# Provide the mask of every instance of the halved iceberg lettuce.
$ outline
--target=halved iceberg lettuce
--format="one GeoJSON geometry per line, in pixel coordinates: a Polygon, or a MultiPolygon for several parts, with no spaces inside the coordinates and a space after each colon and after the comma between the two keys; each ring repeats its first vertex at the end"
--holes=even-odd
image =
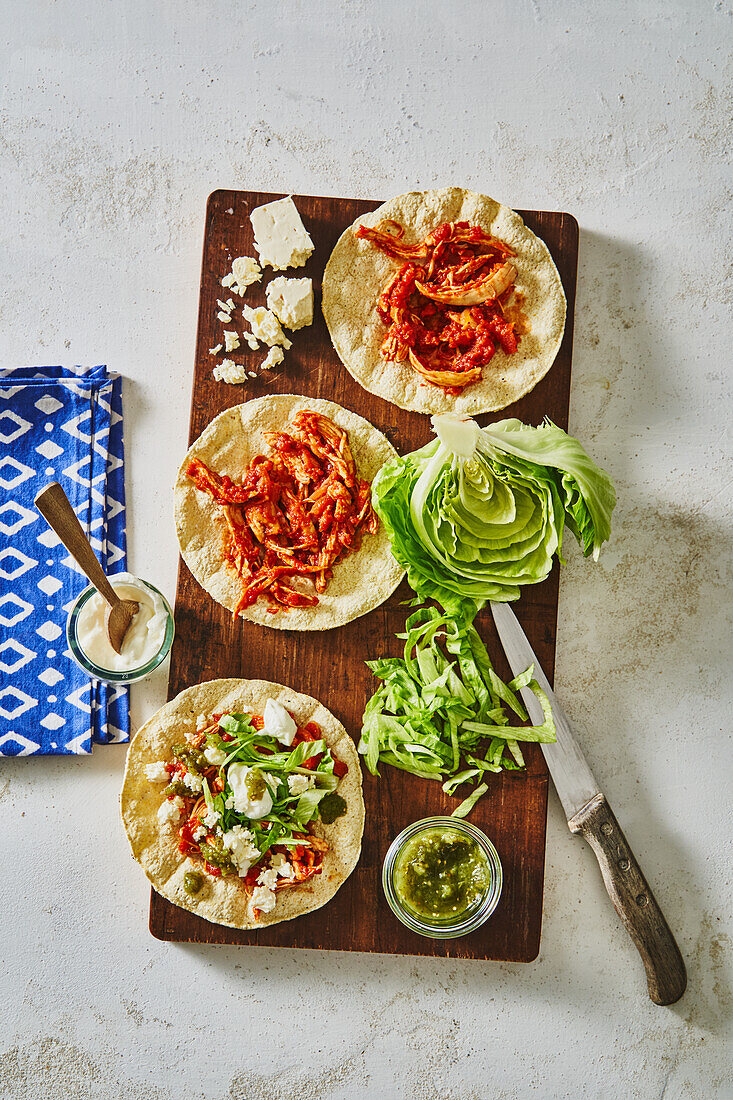
{"type": "Polygon", "coordinates": [[[519,597],[521,585],[537,583],[548,577],[555,554],[560,560],[564,527],[568,526],[581,544],[584,555],[596,557],[610,534],[610,521],[616,498],[610,477],[593,462],[578,441],[548,421],[537,427],[526,426],[516,419],[506,419],[482,429],[472,419],[450,414],[431,418],[437,438],[419,450],[389,461],[378,473],[372,485],[373,505],[389,534],[395,559],[407,569],[409,582],[419,597],[436,600],[447,610],[470,616],[490,600],[509,602],[519,597]]]}

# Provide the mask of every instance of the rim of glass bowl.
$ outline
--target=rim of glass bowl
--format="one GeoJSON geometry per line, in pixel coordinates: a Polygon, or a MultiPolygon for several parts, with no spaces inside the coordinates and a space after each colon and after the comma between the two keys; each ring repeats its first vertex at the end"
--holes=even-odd
{"type": "Polygon", "coordinates": [[[417,821],[400,832],[391,845],[385,857],[382,874],[382,884],[387,901],[393,913],[406,927],[419,934],[430,938],[445,939],[460,937],[478,929],[495,910],[502,892],[503,876],[501,863],[497,850],[487,836],[474,825],[461,819],[448,816],[434,816],[417,821]],[[398,854],[407,842],[419,833],[436,826],[447,826],[472,837],[479,844],[487,858],[491,872],[490,883],[480,904],[454,923],[444,922],[431,923],[418,917],[401,902],[394,887],[394,871],[398,854]]]}
{"type": "MultiPolygon", "coordinates": [[[[166,598],[155,586],[139,577],[135,577],[136,581],[160,597],[165,607],[168,619],[163,640],[160,648],[154,657],[144,665],[131,670],[115,671],[98,666],[88,658],[77,639],[76,625],[81,609],[97,590],[91,585],[84,589],[77,598],[68,616],[66,634],[68,644],[75,661],[87,674],[98,680],[109,683],[131,683],[142,679],[154,671],[165,659],[170,651],[175,633],[175,626],[173,612],[166,598]]],[[[110,575],[110,581],[114,581],[116,575],[110,575]]]]}

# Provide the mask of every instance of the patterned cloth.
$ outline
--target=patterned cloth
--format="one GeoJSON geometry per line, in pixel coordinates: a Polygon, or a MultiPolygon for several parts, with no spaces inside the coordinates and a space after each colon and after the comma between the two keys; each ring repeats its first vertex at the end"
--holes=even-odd
{"type": "Polygon", "coordinates": [[[95,744],[129,740],[128,689],[92,681],[74,662],[65,640],[68,610],[88,582],[32,503],[45,484],[56,479],[63,487],[106,572],[116,573],[125,570],[126,554],[121,379],[103,367],[52,367],[0,370],[0,672],[0,755],[89,754],[95,744]]]}

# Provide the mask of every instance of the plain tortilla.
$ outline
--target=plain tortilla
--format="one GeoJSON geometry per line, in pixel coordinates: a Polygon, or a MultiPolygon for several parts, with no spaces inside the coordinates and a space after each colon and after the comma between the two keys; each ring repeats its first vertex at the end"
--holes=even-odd
{"type": "MultiPolygon", "coordinates": [[[[371,483],[381,466],[398,454],[385,436],[365,419],[335,403],[296,395],[268,395],[229,409],[214,419],[190,448],[179,471],[175,487],[175,518],[181,553],[194,578],[220,603],[234,611],[241,596],[241,579],[223,556],[227,525],[218,505],[205,493],[199,490],[185,472],[190,460],[196,456],[217,473],[239,480],[253,456],[268,453],[261,433],[285,429],[295,413],[306,408],[326,416],[347,431],[358,475],[371,483]]],[[[375,535],[364,533],[360,549],[336,564],[331,581],[315,607],[296,607],[270,614],[264,597],[240,613],[243,618],[277,629],[323,630],[343,625],[379,606],[399,584],[404,572],[392,555],[388,536],[382,524],[375,535]]]]}
{"type": "Polygon", "coordinates": [[[389,200],[376,210],[357,219],[340,237],[326,266],[323,282],[323,311],[336,352],[349,372],[365,389],[402,408],[425,413],[457,412],[475,414],[503,409],[531,390],[550,369],[560,347],[565,325],[566,301],[559,274],[545,243],[529,230],[517,213],[487,196],[456,187],[439,190],[410,192],[389,200]],[[405,242],[416,243],[442,222],[469,221],[502,240],[516,250],[517,288],[526,295],[522,307],[532,328],[513,355],[507,356],[499,349],[483,373],[483,378],[454,398],[423,380],[408,364],[385,361],[379,353],[387,331],[376,310],[378,298],[389,278],[403,262],[387,256],[368,241],[356,237],[354,231],[360,223],[372,227],[387,219],[394,219],[406,228],[405,242]]]}
{"type": "Polygon", "coordinates": [[[121,813],[134,858],[139,862],[156,891],[171,902],[214,923],[245,929],[258,928],[293,918],[316,909],[328,902],[353,870],[360,856],[364,819],[361,770],[354,743],[342,725],[319,701],[278,684],[260,680],[218,679],[188,688],[166,704],[141,727],[129,746],[121,797],[121,813]],[[191,896],[182,887],[186,871],[201,870],[201,863],[179,853],[177,827],[159,823],[156,813],[164,799],[162,785],[150,783],[145,776],[145,765],[172,759],[172,745],[185,739],[185,735],[196,730],[197,717],[227,711],[238,713],[262,713],[269,698],[277,700],[292,713],[299,726],[313,720],[321,726],[322,736],[337,758],[348,764],[348,773],[339,781],[338,792],[346,801],[347,813],[328,826],[316,821],[314,830],[331,845],[324,858],[322,873],[297,886],[278,891],[275,909],[255,921],[249,912],[247,895],[238,877],[215,878],[206,875],[206,883],[199,895],[191,896]]]}

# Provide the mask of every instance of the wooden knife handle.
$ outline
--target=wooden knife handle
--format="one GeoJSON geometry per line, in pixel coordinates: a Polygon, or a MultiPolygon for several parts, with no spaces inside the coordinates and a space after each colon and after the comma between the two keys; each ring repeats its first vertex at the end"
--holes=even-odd
{"type": "Polygon", "coordinates": [[[119,597],[110,584],[95,554],[63,489],[59,483],[52,481],[35,499],[35,506],[89,579],[111,607],[118,602],[119,597]]]}
{"type": "Polygon", "coordinates": [[[592,848],[597,858],[608,894],[640,954],[646,971],[649,995],[656,1004],[669,1005],[679,1000],[685,991],[687,980],[685,965],[674,937],[604,795],[598,794],[568,822],[571,831],[584,837],[592,848]]]}

